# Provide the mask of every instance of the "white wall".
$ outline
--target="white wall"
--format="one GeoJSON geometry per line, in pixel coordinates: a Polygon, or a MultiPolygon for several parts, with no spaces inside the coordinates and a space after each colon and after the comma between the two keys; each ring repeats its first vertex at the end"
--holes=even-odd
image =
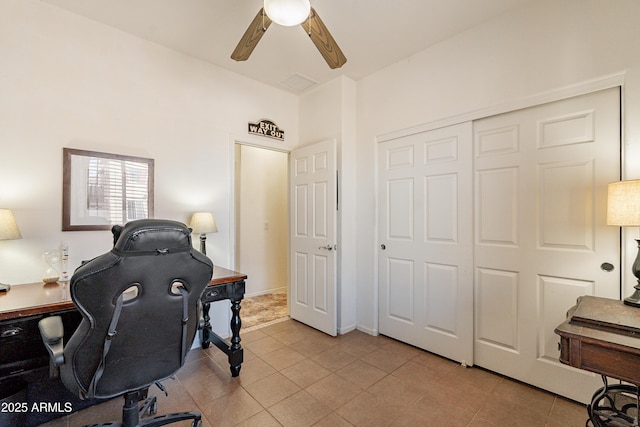
{"type": "MultiPolygon", "coordinates": [[[[377,329],[376,270],[377,246],[375,208],[376,204],[375,173],[376,139],[382,135],[463,115],[468,118],[499,105],[518,105],[524,100],[551,91],[569,88],[576,84],[601,78],[624,71],[624,169],[626,178],[640,177],[640,2],[633,0],[538,0],[443,42],[365,78],[358,82],[357,119],[358,138],[357,143],[357,284],[358,328],[374,333],[377,329]]],[[[636,255],[633,248],[627,258],[636,255]]]]}
{"type": "Polygon", "coordinates": [[[70,268],[111,248],[110,231],[90,232],[62,232],[62,147],[68,147],[153,158],[155,162],[155,217],[187,221],[193,211],[214,211],[219,232],[207,236],[208,254],[216,264],[227,267],[232,259],[231,224],[233,135],[245,135],[247,124],[268,116],[287,132],[288,144],[296,145],[298,132],[298,99],[292,95],[34,0],[2,0],[0,4],[0,197],[0,206],[13,209],[23,236],[22,240],[0,242],[0,281],[13,283],[40,282],[44,266],[40,256],[42,251],[59,245],[62,239],[70,242],[70,268]]]}
{"type": "Polygon", "coordinates": [[[239,144],[236,147],[236,186],[239,199],[236,208],[237,223],[236,238],[239,244],[236,248],[236,268],[247,275],[245,297],[265,294],[278,290],[286,290],[288,285],[289,218],[288,213],[288,153],[239,144]]]}
{"type": "Polygon", "coordinates": [[[626,178],[640,177],[640,3],[636,0],[539,0],[437,45],[359,81],[341,77],[299,98],[34,0],[3,0],[0,4],[0,200],[0,206],[14,209],[24,239],[0,242],[0,281],[16,283],[39,281],[44,267],[39,254],[67,239],[70,243],[72,265],[110,249],[109,232],[61,232],[62,146],[154,158],[156,162],[156,216],[187,221],[192,211],[213,210],[221,232],[208,235],[208,253],[218,265],[229,265],[233,258],[232,178],[233,141],[244,138],[247,122],[269,117],[287,132],[287,148],[309,143],[333,137],[339,142],[341,180],[339,324],[342,332],[354,327],[376,332],[375,152],[377,136],[518,100],[624,71],[624,166],[626,178]]]}
{"type": "Polygon", "coordinates": [[[338,274],[337,281],[338,319],[338,333],[345,333],[357,327],[356,302],[356,169],[357,165],[356,148],[356,83],[347,77],[340,77],[300,97],[300,146],[334,138],[337,142],[337,156],[339,179],[339,207],[337,219],[338,237],[336,254],[338,274]]]}

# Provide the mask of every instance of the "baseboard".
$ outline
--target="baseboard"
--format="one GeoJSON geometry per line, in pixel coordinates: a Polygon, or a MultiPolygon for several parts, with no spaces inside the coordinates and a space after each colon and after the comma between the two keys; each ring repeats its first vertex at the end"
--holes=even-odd
{"type": "Polygon", "coordinates": [[[357,329],[355,324],[353,324],[345,327],[339,327],[337,331],[339,335],[343,335],[357,329]]]}
{"type": "Polygon", "coordinates": [[[367,328],[361,325],[359,325],[355,328],[360,331],[368,334],[373,336],[377,336],[378,334],[378,333],[377,329],[375,329],[367,328]]]}

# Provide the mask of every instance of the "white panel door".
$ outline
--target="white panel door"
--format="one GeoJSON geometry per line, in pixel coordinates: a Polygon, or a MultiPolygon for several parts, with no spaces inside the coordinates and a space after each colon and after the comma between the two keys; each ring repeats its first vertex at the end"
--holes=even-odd
{"type": "Polygon", "coordinates": [[[291,225],[290,294],[290,314],[292,318],[333,336],[337,335],[336,284],[336,210],[337,206],[336,167],[336,154],[335,139],[302,147],[291,152],[290,160],[291,204],[290,221],[291,225]]]}
{"type": "Polygon", "coordinates": [[[469,365],[473,365],[473,292],[472,189],[472,124],[466,123],[380,143],[378,151],[379,205],[379,329],[380,333],[469,365]]]}
{"type": "Polygon", "coordinates": [[[601,386],[598,376],[559,364],[558,338],[554,331],[555,327],[565,320],[567,311],[581,294],[619,299],[619,228],[606,226],[607,183],[617,181],[620,175],[620,133],[619,92],[616,88],[480,120],[474,123],[475,179],[475,361],[478,365],[582,402],[589,402],[592,392],[601,386]],[[604,271],[601,266],[606,261],[616,266],[614,272],[604,271]]]}

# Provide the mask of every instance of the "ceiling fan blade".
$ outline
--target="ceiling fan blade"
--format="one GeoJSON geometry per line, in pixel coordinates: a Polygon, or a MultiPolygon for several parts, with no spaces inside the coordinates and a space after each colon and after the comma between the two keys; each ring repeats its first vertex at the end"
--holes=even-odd
{"type": "Polygon", "coordinates": [[[247,60],[262,37],[270,25],[272,21],[266,14],[262,7],[247,29],[231,55],[231,58],[237,61],[243,61],[247,60]]]}
{"type": "Polygon", "coordinates": [[[311,8],[310,14],[306,21],[300,24],[307,33],[331,69],[339,68],[347,62],[347,59],[317,13],[314,8],[311,8]]]}

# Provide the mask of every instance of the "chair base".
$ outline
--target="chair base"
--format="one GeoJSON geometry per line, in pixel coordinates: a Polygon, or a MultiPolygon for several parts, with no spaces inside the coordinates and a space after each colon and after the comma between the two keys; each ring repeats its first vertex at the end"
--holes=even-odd
{"type": "Polygon", "coordinates": [[[112,422],[88,425],[83,427],[157,427],[187,420],[193,420],[192,427],[201,427],[202,424],[200,412],[182,412],[160,415],[140,420],[141,417],[157,414],[157,400],[155,396],[147,397],[148,392],[148,388],[133,392],[129,392],[124,395],[125,403],[123,407],[123,413],[122,422],[112,422]],[[138,403],[144,399],[142,406],[138,403]]]}
{"type": "MultiPolygon", "coordinates": [[[[136,424],[135,427],[157,427],[170,424],[181,421],[188,420],[193,420],[192,427],[202,427],[201,414],[197,412],[181,412],[177,413],[167,414],[145,419],[136,424]]],[[[108,422],[110,423],[96,424],[92,424],[83,427],[129,427],[129,426],[120,422],[108,422]]]]}

